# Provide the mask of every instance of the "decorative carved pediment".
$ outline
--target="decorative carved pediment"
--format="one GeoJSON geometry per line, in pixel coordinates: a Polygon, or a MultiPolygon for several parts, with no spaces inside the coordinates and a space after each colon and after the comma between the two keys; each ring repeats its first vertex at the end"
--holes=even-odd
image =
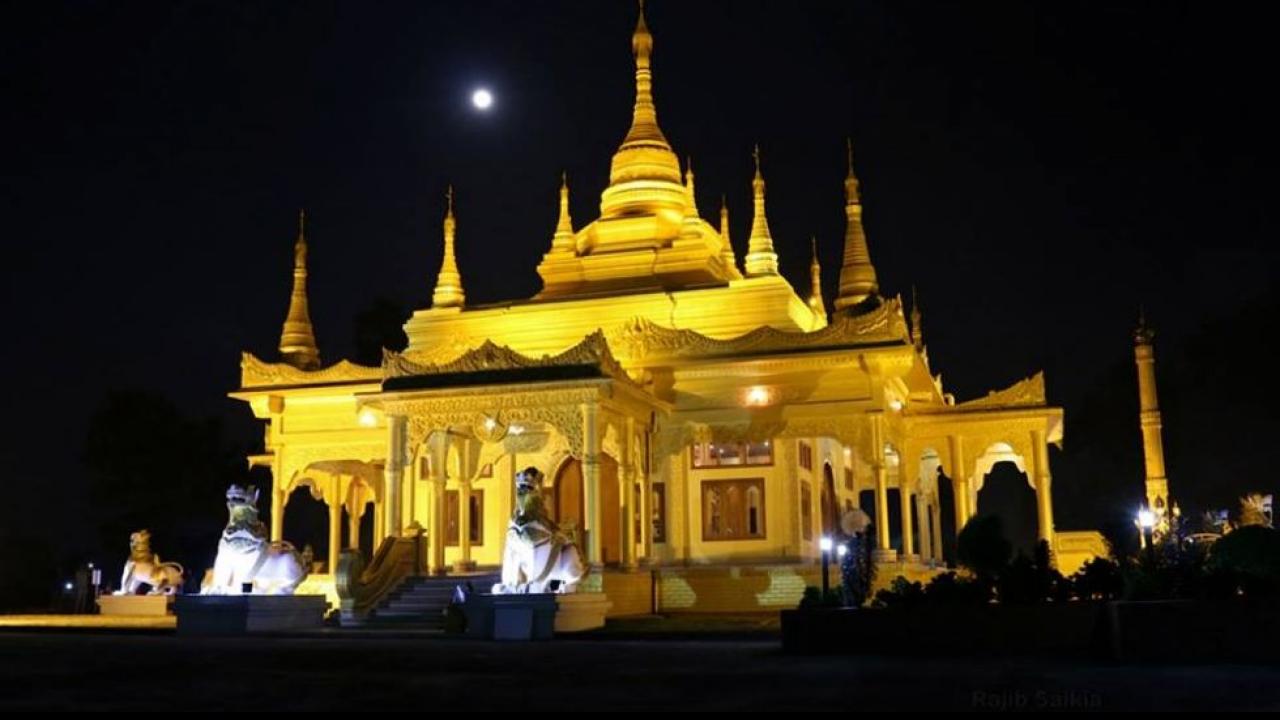
{"type": "Polygon", "coordinates": [[[421,362],[402,354],[390,352],[384,353],[383,370],[386,378],[478,372],[498,370],[529,369],[574,366],[597,366],[606,376],[632,383],[631,379],[613,355],[603,332],[597,331],[588,335],[580,342],[562,353],[535,358],[524,355],[506,346],[497,344],[489,340],[448,362],[421,362]]]}
{"type": "Polygon", "coordinates": [[[612,328],[608,333],[609,343],[624,357],[632,361],[659,358],[710,357],[735,356],[804,349],[838,348],[890,341],[908,341],[907,327],[899,299],[885,299],[878,307],[858,315],[838,314],[827,327],[813,332],[786,331],[764,326],[734,338],[716,339],[692,330],[666,327],[644,317],[636,317],[612,328]]]}
{"type": "Polygon", "coordinates": [[[1043,406],[1047,404],[1046,397],[1043,370],[1004,389],[989,392],[985,397],[959,403],[955,407],[967,409],[980,408],[995,408],[1043,406]]]}
{"type": "Polygon", "coordinates": [[[313,385],[354,382],[382,381],[382,368],[363,366],[344,360],[330,366],[314,370],[303,370],[287,363],[268,363],[247,352],[243,352],[241,363],[241,388],[246,389],[263,387],[313,385]]]}

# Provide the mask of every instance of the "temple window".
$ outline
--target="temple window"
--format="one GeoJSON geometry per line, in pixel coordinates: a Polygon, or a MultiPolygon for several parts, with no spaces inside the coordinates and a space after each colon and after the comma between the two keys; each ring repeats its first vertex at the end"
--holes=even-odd
{"type": "Polygon", "coordinates": [[[652,483],[650,505],[653,538],[652,543],[666,543],[665,528],[665,485],[661,483],[652,483]]]}
{"type": "MultiPolygon", "coordinates": [[[[456,490],[445,490],[445,546],[460,546],[460,493],[456,490]]],[[[474,546],[483,545],[483,490],[473,490],[470,494],[468,511],[470,544],[474,546]]]]}
{"type": "Polygon", "coordinates": [[[854,491],[854,474],[852,468],[845,467],[844,472],[844,488],[849,491],[854,491]]]}
{"type": "Polygon", "coordinates": [[[812,471],[813,467],[813,452],[812,447],[807,443],[802,441],[798,443],[799,447],[799,466],[805,469],[812,471]]]}
{"type": "Polygon", "coordinates": [[[764,479],[760,478],[745,479],[702,481],[703,511],[703,541],[765,539],[764,479]]]}
{"type": "Polygon", "coordinates": [[[800,489],[801,511],[801,522],[802,536],[804,540],[812,540],[813,535],[812,528],[812,498],[808,483],[801,482],[800,489]]]}
{"type": "Polygon", "coordinates": [[[692,468],[718,467],[727,467],[747,465],[764,466],[773,464],[773,449],[771,441],[766,440],[761,442],[751,442],[741,443],[735,442],[695,443],[691,450],[692,468]]]}

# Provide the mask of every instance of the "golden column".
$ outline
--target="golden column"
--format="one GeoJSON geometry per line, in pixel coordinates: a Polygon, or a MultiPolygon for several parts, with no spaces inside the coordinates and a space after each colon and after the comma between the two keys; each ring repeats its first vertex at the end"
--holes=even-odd
{"type": "Polygon", "coordinates": [[[603,564],[602,547],[602,534],[603,514],[601,504],[601,461],[600,436],[598,422],[598,406],[594,403],[586,403],[581,406],[583,429],[582,467],[584,500],[584,521],[586,540],[587,564],[598,567],[603,564]]]}
{"type": "Polygon", "coordinates": [[[385,530],[388,536],[399,537],[403,531],[402,516],[402,500],[401,495],[404,472],[404,460],[406,440],[406,420],[404,416],[387,415],[388,436],[387,455],[384,468],[385,492],[385,530]]]}
{"type": "Polygon", "coordinates": [[[875,503],[876,547],[874,553],[875,559],[882,562],[897,560],[897,552],[891,547],[889,521],[889,513],[887,473],[883,432],[883,419],[879,410],[871,415],[872,468],[875,484],[875,503]]]}
{"type": "Polygon", "coordinates": [[[950,474],[952,482],[957,536],[968,521],[970,517],[968,484],[966,476],[965,461],[963,454],[963,441],[961,437],[953,435],[948,437],[949,448],[951,453],[952,465],[950,474]]]}
{"type": "Polygon", "coordinates": [[[902,534],[902,551],[903,559],[909,561],[918,561],[913,534],[914,530],[911,507],[912,501],[912,484],[905,475],[900,461],[899,472],[900,506],[902,534]]]}
{"type": "Polygon", "coordinates": [[[848,171],[845,183],[846,209],[846,228],[843,261],[840,273],[839,293],[834,305],[837,311],[856,306],[878,293],[878,283],[875,269],[871,261],[862,221],[862,206],[860,200],[859,182],[854,172],[851,142],[847,142],[848,171]]]}
{"type": "Polygon", "coordinates": [[[756,146],[753,152],[755,171],[753,182],[753,192],[754,212],[745,264],[746,276],[778,275],[778,257],[775,251],[765,211],[765,182],[761,174],[759,146],[756,146]]]}
{"type": "Polygon", "coordinates": [[[294,278],[288,313],[283,326],[279,349],[284,362],[304,370],[317,369],[321,363],[310,318],[307,291],[307,245],[305,237],[305,211],[300,210],[298,234],[295,244],[294,278]]]}
{"type": "Polygon", "coordinates": [[[1041,430],[1032,430],[1031,436],[1033,459],[1034,482],[1038,509],[1038,538],[1049,543],[1051,549],[1053,548],[1054,526],[1052,503],[1052,490],[1048,451],[1045,432],[1041,430]]]}
{"type": "Polygon", "coordinates": [[[1140,406],[1140,427],[1142,436],[1145,473],[1145,488],[1147,507],[1161,515],[1169,504],[1168,485],[1165,470],[1162,440],[1162,421],[1158,403],[1154,362],[1153,331],[1146,325],[1144,316],[1140,314],[1138,326],[1134,335],[1140,406]]]}
{"type": "Polygon", "coordinates": [[[451,184],[447,191],[447,212],[443,223],[444,249],[442,262],[432,297],[432,308],[462,307],[466,301],[454,252],[456,223],[453,212],[453,192],[451,184]]]}

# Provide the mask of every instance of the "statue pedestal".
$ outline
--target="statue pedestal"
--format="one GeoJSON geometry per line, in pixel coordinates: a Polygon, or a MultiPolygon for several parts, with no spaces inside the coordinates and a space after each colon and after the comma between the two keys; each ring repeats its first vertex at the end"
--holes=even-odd
{"type": "Polygon", "coordinates": [[[606,615],[612,604],[605,593],[595,592],[578,592],[574,593],[556,595],[557,610],[554,621],[555,632],[561,633],[579,632],[604,627],[606,615]]]}
{"type": "Polygon", "coordinates": [[[167,616],[175,596],[171,595],[102,595],[96,599],[102,615],[119,616],[167,616]]]}
{"type": "Polygon", "coordinates": [[[469,596],[463,608],[467,621],[466,635],[473,638],[503,640],[539,640],[550,639],[554,635],[558,595],[549,593],[497,595],[476,593],[469,596]]]}
{"type": "Polygon", "coordinates": [[[323,627],[328,604],[324,595],[187,595],[178,597],[174,604],[178,635],[235,635],[262,632],[309,630],[323,627]]]}
{"type": "Polygon", "coordinates": [[[604,593],[582,592],[563,594],[544,593],[534,594],[471,594],[462,608],[467,620],[466,636],[484,639],[509,640],[542,640],[552,638],[555,633],[572,633],[604,627],[606,613],[612,605],[604,593]]]}

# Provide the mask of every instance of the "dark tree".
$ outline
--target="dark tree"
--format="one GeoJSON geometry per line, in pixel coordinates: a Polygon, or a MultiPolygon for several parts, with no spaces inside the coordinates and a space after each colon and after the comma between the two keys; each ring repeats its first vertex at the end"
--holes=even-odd
{"type": "Polygon", "coordinates": [[[242,454],[228,442],[216,420],[187,418],[169,399],[149,391],[112,392],[91,417],[83,457],[90,481],[90,495],[101,548],[105,551],[109,579],[127,556],[129,533],[144,528],[151,530],[153,547],[164,560],[181,562],[186,569],[188,579],[198,579],[204,568],[211,566],[220,530],[226,523],[225,490],[231,482],[246,483],[248,475],[242,454]]]}

